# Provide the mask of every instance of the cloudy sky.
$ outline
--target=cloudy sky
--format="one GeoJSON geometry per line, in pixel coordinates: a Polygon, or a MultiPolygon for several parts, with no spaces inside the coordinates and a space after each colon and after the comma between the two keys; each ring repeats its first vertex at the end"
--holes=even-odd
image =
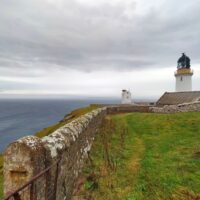
{"type": "Polygon", "coordinates": [[[176,68],[176,61],[184,51],[191,59],[191,65],[194,70],[193,85],[193,90],[200,90],[200,0],[180,0],[76,0],[0,0],[0,96],[12,95],[32,95],[65,94],[66,96],[119,97],[122,89],[130,89],[134,97],[138,98],[149,97],[157,98],[165,91],[174,91],[175,83],[174,72],[176,68]]]}

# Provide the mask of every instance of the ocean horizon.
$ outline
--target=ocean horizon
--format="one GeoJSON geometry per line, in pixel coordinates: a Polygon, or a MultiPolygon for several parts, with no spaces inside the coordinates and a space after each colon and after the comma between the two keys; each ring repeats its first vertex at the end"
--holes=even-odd
{"type": "MultiPolygon", "coordinates": [[[[65,115],[69,113],[75,109],[87,106],[91,104],[117,104],[122,102],[119,98],[101,98],[87,97],[89,98],[76,99],[54,98],[50,99],[42,98],[0,98],[0,153],[2,153],[8,144],[22,137],[29,135],[33,135],[37,132],[62,120],[65,115]]],[[[137,101],[145,102],[150,100],[142,99],[138,99],[137,101]]]]}
{"type": "Polygon", "coordinates": [[[33,135],[37,132],[51,125],[55,124],[61,120],[65,115],[69,113],[73,110],[79,108],[87,106],[93,103],[118,103],[121,101],[118,99],[101,99],[90,98],[86,99],[72,99],[68,100],[64,99],[0,99],[0,153],[4,151],[4,150],[8,144],[18,139],[27,135],[33,135]]]}

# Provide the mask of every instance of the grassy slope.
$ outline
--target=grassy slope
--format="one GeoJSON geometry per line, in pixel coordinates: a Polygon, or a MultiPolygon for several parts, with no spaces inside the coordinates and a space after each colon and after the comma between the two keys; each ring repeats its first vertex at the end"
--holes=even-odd
{"type": "Polygon", "coordinates": [[[57,129],[63,126],[67,123],[68,123],[73,120],[97,108],[98,108],[98,106],[94,104],[93,105],[86,107],[77,109],[73,111],[70,114],[66,115],[70,117],[66,120],[61,120],[63,121],[59,122],[58,123],[43,129],[43,130],[40,131],[36,133],[36,136],[41,137],[47,136],[48,135],[55,131],[57,129]]]}
{"type": "Polygon", "coordinates": [[[87,179],[84,185],[84,189],[80,194],[88,196],[92,199],[98,200],[102,199],[109,200],[147,200],[185,200],[200,199],[200,141],[200,113],[182,113],[171,115],[137,113],[131,114],[111,116],[115,125],[115,129],[110,126],[108,121],[106,126],[101,131],[101,133],[96,140],[91,153],[91,158],[84,170],[84,175],[87,179]]]}
{"type": "Polygon", "coordinates": [[[0,153],[0,198],[2,198],[3,194],[2,187],[3,189],[3,170],[2,172],[3,168],[3,157],[0,153]]]}
{"type": "MultiPolygon", "coordinates": [[[[98,108],[98,106],[94,104],[93,105],[86,107],[77,109],[73,111],[68,115],[66,116],[71,116],[67,119],[62,121],[57,123],[57,124],[50,126],[36,133],[36,136],[41,137],[47,136],[48,135],[55,131],[57,129],[75,119],[97,108],[98,108]]],[[[3,170],[2,172],[3,164],[3,157],[0,153],[0,199],[2,198],[3,194],[3,170]]]]}

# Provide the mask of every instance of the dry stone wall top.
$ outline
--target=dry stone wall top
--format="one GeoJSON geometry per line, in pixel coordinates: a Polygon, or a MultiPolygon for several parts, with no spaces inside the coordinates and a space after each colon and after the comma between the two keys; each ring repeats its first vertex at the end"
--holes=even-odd
{"type": "MultiPolygon", "coordinates": [[[[80,172],[91,148],[96,132],[107,112],[107,108],[105,106],[104,108],[100,108],[86,114],[78,118],[58,129],[48,136],[44,137],[41,139],[35,136],[30,136],[24,137],[10,144],[7,148],[4,154],[4,192],[5,196],[12,191],[18,188],[26,182],[59,159],[61,159],[60,161],[57,186],[57,199],[71,199],[74,184],[80,172]]],[[[42,183],[43,187],[35,187],[36,191],[35,190],[36,199],[45,199],[45,193],[44,188],[50,192],[52,191],[55,186],[53,180],[55,180],[55,169],[51,169],[47,177],[43,177],[43,180],[40,181],[40,185],[42,183]]],[[[27,194],[25,194],[23,199],[27,199],[27,194]]]]}
{"type": "Polygon", "coordinates": [[[186,112],[196,112],[200,111],[200,103],[198,100],[197,102],[187,103],[175,105],[166,105],[162,107],[151,107],[150,110],[151,112],[160,113],[169,113],[186,112]]]}

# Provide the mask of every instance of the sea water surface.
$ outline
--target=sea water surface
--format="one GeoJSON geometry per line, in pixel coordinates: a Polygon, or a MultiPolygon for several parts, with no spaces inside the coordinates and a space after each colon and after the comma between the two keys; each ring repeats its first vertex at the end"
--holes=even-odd
{"type": "Polygon", "coordinates": [[[77,108],[83,107],[88,105],[92,103],[118,103],[118,100],[98,99],[73,100],[57,99],[48,100],[44,99],[0,99],[0,154],[4,150],[7,145],[13,141],[27,135],[33,135],[38,131],[44,128],[54,124],[61,120],[66,114],[77,108]]]}

